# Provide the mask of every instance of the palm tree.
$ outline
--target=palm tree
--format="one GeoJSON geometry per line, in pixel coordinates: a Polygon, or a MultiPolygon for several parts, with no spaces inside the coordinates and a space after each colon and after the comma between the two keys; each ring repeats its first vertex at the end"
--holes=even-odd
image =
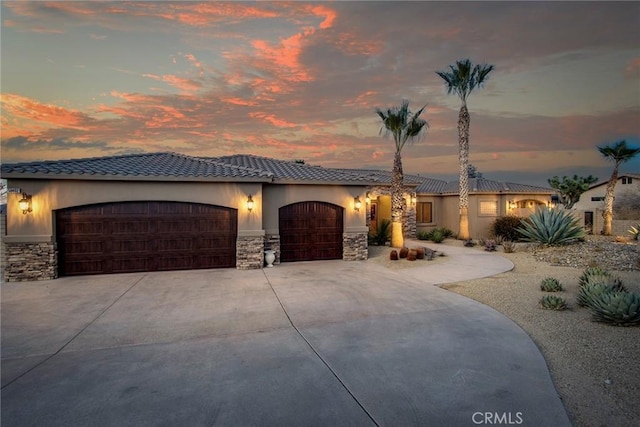
{"type": "Polygon", "coordinates": [[[393,135],[395,146],[391,191],[392,205],[392,238],[391,243],[392,247],[402,247],[404,243],[402,229],[402,221],[404,205],[403,192],[403,173],[401,157],[401,152],[406,143],[414,140],[421,132],[424,128],[428,128],[428,124],[426,120],[419,117],[427,106],[425,105],[413,115],[409,109],[409,100],[403,100],[400,107],[393,107],[383,110],[376,108],[376,112],[382,120],[382,127],[380,131],[393,135]]]}
{"type": "Polygon", "coordinates": [[[602,233],[604,235],[612,235],[613,206],[614,200],[614,192],[618,177],[618,170],[620,165],[630,160],[640,153],[640,148],[633,148],[627,145],[625,139],[607,146],[597,147],[600,152],[605,158],[614,162],[614,168],[610,179],[607,185],[604,203],[604,210],[603,214],[604,222],[602,233]]]}
{"type": "Polygon", "coordinates": [[[469,239],[468,210],[468,174],[469,152],[469,134],[470,118],[466,101],[471,92],[477,87],[481,87],[487,79],[488,74],[493,70],[494,65],[473,65],[469,59],[457,61],[455,66],[449,65],[450,71],[436,71],[436,74],[444,80],[448,94],[455,93],[460,97],[462,104],[459,112],[458,125],[459,159],[459,207],[460,217],[458,238],[464,240],[469,239]]]}

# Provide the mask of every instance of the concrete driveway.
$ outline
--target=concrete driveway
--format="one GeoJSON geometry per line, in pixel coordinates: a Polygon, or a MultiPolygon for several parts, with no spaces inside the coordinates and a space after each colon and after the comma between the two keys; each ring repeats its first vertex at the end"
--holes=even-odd
{"type": "Polygon", "coordinates": [[[510,320],[488,307],[431,285],[509,270],[512,265],[501,256],[453,247],[446,262],[393,272],[372,262],[325,261],[283,264],[271,269],[244,271],[229,269],[61,278],[50,282],[2,283],[2,383],[1,420],[3,426],[124,426],[159,425],[308,426],[375,425],[455,426],[501,424],[540,426],[571,425],[552,383],[544,359],[529,337],[510,320]]]}

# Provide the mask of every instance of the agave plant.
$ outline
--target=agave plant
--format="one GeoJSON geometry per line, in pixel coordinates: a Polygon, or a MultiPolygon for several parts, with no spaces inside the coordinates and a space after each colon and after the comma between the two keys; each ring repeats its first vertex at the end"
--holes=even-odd
{"type": "Polygon", "coordinates": [[[588,282],[590,276],[610,276],[611,273],[598,266],[592,267],[587,267],[579,278],[578,281],[580,286],[582,286],[588,282]]]}
{"type": "Polygon", "coordinates": [[[635,226],[631,226],[631,228],[627,231],[632,235],[633,239],[634,240],[639,240],[640,234],[640,223],[635,226]]]}
{"type": "Polygon", "coordinates": [[[610,292],[602,294],[593,300],[591,307],[593,311],[593,320],[619,326],[640,326],[640,294],[633,292],[610,292]]]}
{"type": "Polygon", "coordinates": [[[558,280],[552,277],[547,277],[541,281],[541,285],[540,286],[542,291],[550,292],[554,292],[563,291],[563,287],[562,286],[558,280]]]}
{"type": "Polygon", "coordinates": [[[566,301],[562,298],[555,295],[546,295],[541,298],[539,302],[542,308],[552,310],[563,310],[567,308],[566,301]]]}
{"type": "Polygon", "coordinates": [[[531,242],[537,242],[548,245],[557,245],[584,238],[585,232],[583,228],[569,211],[556,208],[550,208],[544,207],[537,209],[527,220],[521,220],[521,226],[517,230],[524,238],[524,240],[531,242]]]}
{"type": "Polygon", "coordinates": [[[602,284],[595,283],[593,284],[588,283],[580,287],[578,292],[577,299],[577,305],[585,307],[591,307],[594,300],[598,298],[602,293],[612,292],[612,290],[602,284]]]}

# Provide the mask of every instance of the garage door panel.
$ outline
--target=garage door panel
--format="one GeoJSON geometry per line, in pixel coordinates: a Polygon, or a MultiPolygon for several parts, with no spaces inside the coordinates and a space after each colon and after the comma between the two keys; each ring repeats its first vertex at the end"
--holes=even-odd
{"type": "Polygon", "coordinates": [[[60,275],[111,273],[203,268],[235,267],[235,248],[237,236],[237,211],[229,208],[178,202],[122,202],[95,206],[71,208],[56,212],[56,230],[59,252],[60,275]]]}
{"type": "Polygon", "coordinates": [[[279,215],[279,225],[281,256],[281,261],[294,261],[332,259],[342,259],[343,208],[329,203],[319,202],[301,202],[280,208],[279,215]]]}

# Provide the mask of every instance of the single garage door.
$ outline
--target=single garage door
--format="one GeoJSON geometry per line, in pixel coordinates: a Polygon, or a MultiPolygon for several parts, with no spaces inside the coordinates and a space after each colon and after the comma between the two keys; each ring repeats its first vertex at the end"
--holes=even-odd
{"type": "Polygon", "coordinates": [[[281,261],[302,261],[315,260],[342,259],[343,219],[343,208],[329,203],[319,202],[301,202],[279,208],[279,227],[281,251],[281,261]]]}
{"type": "Polygon", "coordinates": [[[232,267],[236,266],[237,210],[228,208],[201,204],[174,202],[152,202],[143,201],[100,204],[63,209],[56,212],[56,231],[59,255],[59,275],[101,274],[150,271],[232,267]]]}

